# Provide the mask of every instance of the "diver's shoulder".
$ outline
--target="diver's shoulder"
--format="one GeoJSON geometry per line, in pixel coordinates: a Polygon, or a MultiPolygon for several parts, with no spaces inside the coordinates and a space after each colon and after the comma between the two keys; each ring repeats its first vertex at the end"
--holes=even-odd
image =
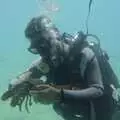
{"type": "Polygon", "coordinates": [[[87,60],[91,60],[94,56],[95,55],[92,49],[88,47],[84,47],[81,52],[83,55],[87,60]]]}

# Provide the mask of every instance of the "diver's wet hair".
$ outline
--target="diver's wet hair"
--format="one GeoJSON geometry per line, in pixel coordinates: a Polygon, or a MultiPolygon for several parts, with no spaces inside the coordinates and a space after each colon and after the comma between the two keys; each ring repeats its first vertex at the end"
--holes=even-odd
{"type": "Polygon", "coordinates": [[[42,16],[32,18],[29,23],[28,23],[26,28],[25,31],[25,35],[27,38],[31,38],[35,36],[37,35],[35,34],[41,34],[41,31],[46,30],[44,29],[50,28],[54,29],[56,32],[60,32],[58,30],[52,22],[50,18],[44,15],[40,15],[42,16]]]}

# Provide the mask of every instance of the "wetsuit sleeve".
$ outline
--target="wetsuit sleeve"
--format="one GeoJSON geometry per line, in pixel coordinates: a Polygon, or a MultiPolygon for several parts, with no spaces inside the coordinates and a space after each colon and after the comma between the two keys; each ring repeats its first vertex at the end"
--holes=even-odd
{"type": "MultiPolygon", "coordinates": [[[[95,56],[94,59],[93,57],[90,57],[93,58],[93,60],[91,62],[87,67],[85,71],[84,72],[84,78],[86,79],[83,79],[87,82],[87,86],[89,86],[85,89],[81,90],[63,90],[63,96],[64,100],[80,100],[84,99],[88,100],[96,98],[102,96],[103,94],[104,87],[103,86],[101,73],[99,65],[97,60],[95,56]]],[[[87,57],[86,54],[84,54],[86,58],[90,60],[88,56],[90,55],[89,52],[87,53],[88,55],[87,57]]],[[[93,56],[95,55],[91,55],[93,56]]]]}

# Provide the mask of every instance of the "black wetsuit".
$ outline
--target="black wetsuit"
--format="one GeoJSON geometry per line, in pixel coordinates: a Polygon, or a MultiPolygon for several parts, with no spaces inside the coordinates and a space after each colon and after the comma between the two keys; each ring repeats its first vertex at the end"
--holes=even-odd
{"type": "MultiPolygon", "coordinates": [[[[97,59],[95,56],[93,51],[89,48],[84,48],[78,55],[74,56],[74,59],[70,61],[71,60],[66,60],[53,72],[52,77],[54,84],[59,85],[63,85],[72,84],[78,84],[78,88],[79,86],[80,90],[64,90],[64,95],[63,93],[64,100],[63,102],[54,104],[53,106],[55,110],[58,114],[61,114],[65,120],[94,120],[95,117],[95,120],[111,120],[112,112],[112,96],[111,92],[105,93],[105,85],[104,87],[100,68],[97,59]]],[[[39,77],[39,73],[35,68],[33,71],[32,69],[33,75],[34,78],[36,76],[39,77]]]]}
{"type": "Polygon", "coordinates": [[[93,52],[90,48],[84,48],[80,54],[76,56],[75,57],[73,61],[69,62],[68,61],[64,62],[61,66],[56,69],[54,76],[55,76],[54,83],[58,85],[66,85],[71,83],[71,81],[79,85],[77,86],[81,88],[81,90],[64,90],[63,98],[64,98],[63,102],[58,104],[54,105],[55,110],[62,114],[63,117],[68,120],[111,120],[112,112],[112,102],[113,104],[112,97],[112,93],[113,92],[108,92],[106,96],[105,91],[103,83],[102,77],[99,65],[97,60],[93,52]]]}

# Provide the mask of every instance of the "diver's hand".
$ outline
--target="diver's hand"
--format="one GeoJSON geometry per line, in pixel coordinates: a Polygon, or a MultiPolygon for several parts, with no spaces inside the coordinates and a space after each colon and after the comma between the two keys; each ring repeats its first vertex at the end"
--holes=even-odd
{"type": "Polygon", "coordinates": [[[56,88],[50,85],[38,85],[34,87],[30,90],[30,94],[34,96],[34,95],[37,96],[38,96],[39,100],[39,101],[44,103],[45,102],[52,103],[56,101],[59,101],[60,99],[60,91],[61,93],[60,89],[56,89],[56,88]]]}

